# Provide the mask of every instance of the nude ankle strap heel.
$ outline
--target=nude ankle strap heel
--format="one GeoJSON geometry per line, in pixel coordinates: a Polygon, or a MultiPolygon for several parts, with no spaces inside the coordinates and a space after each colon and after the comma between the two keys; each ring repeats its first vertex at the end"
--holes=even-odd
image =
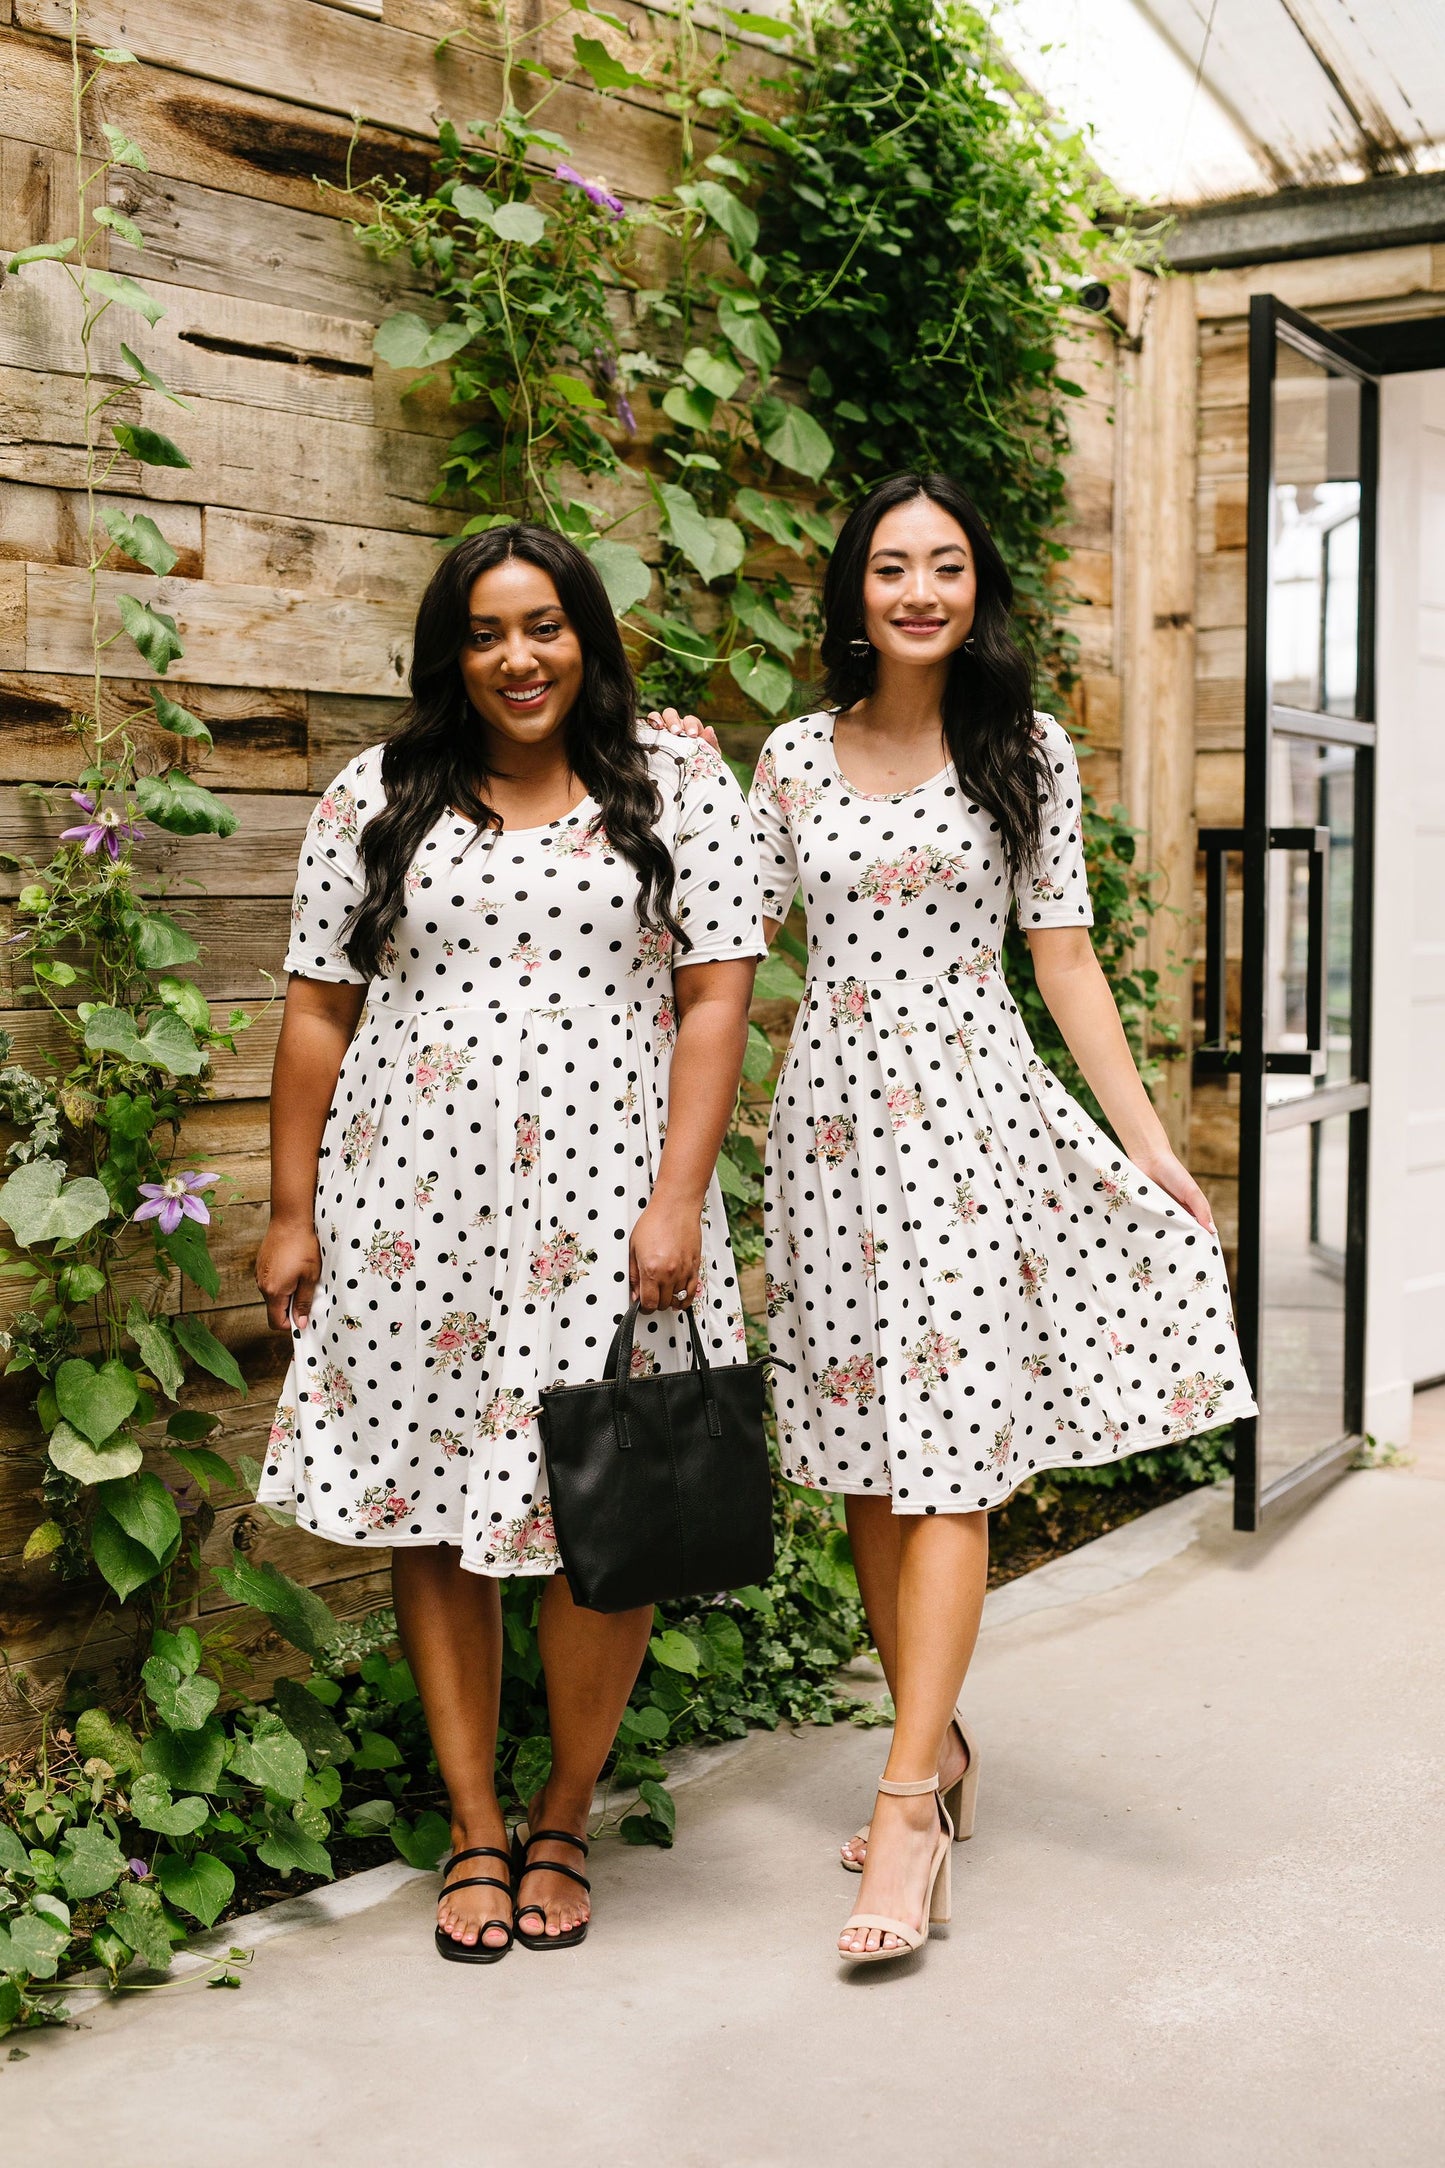
{"type": "Polygon", "coordinates": [[[922,1912],[922,1928],[916,1929],[906,1922],[878,1914],[855,1912],[845,1924],[845,1931],[854,1928],[873,1928],[897,1938],[895,1946],[855,1952],[839,1950],[838,1955],[851,1964],[888,1962],[912,1954],[927,1941],[932,1924],[947,1924],[951,1915],[951,1849],[954,1828],[942,1799],[938,1797],[938,1776],[925,1780],[900,1781],[881,1778],[878,1793],[902,1798],[934,1794],[939,1825],[922,1912]]]}
{"type": "MultiPolygon", "coordinates": [[[[956,1710],[952,1721],[964,1745],[968,1758],[966,1769],[942,1797],[953,1824],[955,1842],[962,1842],[972,1837],[975,1828],[979,1765],[977,1742],[962,1718],[961,1708],[956,1710]]],[[[840,1854],[840,1863],[846,1872],[861,1874],[864,1863],[840,1854]]],[[[850,1841],[866,1843],[870,1832],[870,1824],[864,1823],[850,1841]]]]}

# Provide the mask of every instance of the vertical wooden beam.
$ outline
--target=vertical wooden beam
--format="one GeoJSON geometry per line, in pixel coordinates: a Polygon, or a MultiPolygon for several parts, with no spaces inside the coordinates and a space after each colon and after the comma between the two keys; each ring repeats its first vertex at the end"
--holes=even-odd
{"type": "MultiPolygon", "coordinates": [[[[1123,582],[1125,684],[1122,773],[1125,804],[1145,834],[1144,861],[1158,876],[1162,908],[1150,928],[1145,961],[1161,975],[1161,1019],[1173,1022],[1186,1051],[1190,1045],[1193,1003],[1195,818],[1194,806],[1197,411],[1197,327],[1193,283],[1185,277],[1145,281],[1138,296],[1139,344],[1128,389],[1124,448],[1123,582]]],[[[1167,1064],[1155,1099],[1176,1149],[1185,1149],[1189,1116],[1188,1052],[1167,1064]]]]}

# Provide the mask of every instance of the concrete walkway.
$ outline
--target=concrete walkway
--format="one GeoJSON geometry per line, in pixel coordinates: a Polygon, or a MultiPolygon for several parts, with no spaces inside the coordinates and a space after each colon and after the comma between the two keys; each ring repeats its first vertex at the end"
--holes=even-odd
{"type": "Polygon", "coordinates": [[[348,2168],[431,2168],[438,2161],[535,2168],[802,2168],[837,2159],[896,2168],[1435,2168],[1445,2154],[1445,1761],[1445,1483],[1392,1469],[1354,1475],[1266,1538],[1233,1537],[1221,1504],[1199,1542],[1129,1585],[1005,1622],[984,1636],[971,1694],[985,1753],[978,1837],[956,1854],[954,1927],[906,1965],[845,1975],[829,1948],[857,1886],[833,1866],[834,1842],[866,1812],[883,1740],[852,1728],[763,1737],[682,1794],[678,1848],[666,1856],[605,1843],[594,1853],[598,1925],[582,1951],[474,1970],[442,1966],[431,1953],[431,1884],[412,1881],[370,1912],[268,1943],[238,1995],[188,1990],[106,2006],[77,2034],[27,2038],[28,2060],[0,2066],[5,2156],[65,2168],[242,2168],[269,2157],[348,2168]]]}

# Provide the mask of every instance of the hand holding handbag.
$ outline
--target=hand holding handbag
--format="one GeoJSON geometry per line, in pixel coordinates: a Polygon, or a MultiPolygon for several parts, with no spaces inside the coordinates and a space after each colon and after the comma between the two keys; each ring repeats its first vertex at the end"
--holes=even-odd
{"type": "Polygon", "coordinates": [[[691,1308],[685,1310],[693,1358],[692,1370],[631,1376],[632,1344],[640,1306],[634,1301],[618,1323],[601,1381],[551,1387],[542,1392],[540,1425],[549,1471],[551,1504],[561,1560],[575,1602],[584,1608],[610,1612],[767,1581],[773,1569],[772,1486],[763,1423],[764,1363],[710,1366],[691,1308]]]}

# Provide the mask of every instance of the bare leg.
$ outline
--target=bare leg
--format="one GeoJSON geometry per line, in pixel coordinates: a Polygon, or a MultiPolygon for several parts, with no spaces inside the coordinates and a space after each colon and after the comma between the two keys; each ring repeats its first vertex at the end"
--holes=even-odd
{"type": "MultiPolygon", "coordinates": [[[[897,1593],[894,1701],[897,1716],[885,1774],[898,1781],[913,1781],[933,1776],[976,1640],[987,1578],[987,1516],[976,1513],[899,1516],[900,1556],[897,1593]]],[[[932,1794],[915,1797],[879,1796],[875,1806],[858,1909],[921,1924],[925,1883],[938,1829],[936,1804],[932,1794]]],[[[898,1939],[879,1930],[862,1928],[842,1932],[838,1947],[844,1952],[896,1945],[898,1939]]]]}
{"type": "MultiPolygon", "coordinates": [[[[547,1783],[529,1805],[528,1829],[557,1828],[585,1838],[592,1796],[646,1651],[653,1620],[652,1607],[607,1615],[576,1607],[563,1575],[551,1579],[540,1606],[538,1641],[546,1682],[553,1760],[547,1783]]],[[[565,1875],[528,1874],[521,1901],[546,1907],[545,1932],[559,1935],[590,1916],[588,1893],[565,1875]]],[[[528,1858],[536,1864],[552,1860],[582,1872],[582,1856],[573,1846],[553,1843],[532,1847],[528,1858]]],[[[524,1919],[525,1932],[536,1935],[544,1930],[535,1913],[524,1919]]]]}
{"type": "MultiPolygon", "coordinates": [[[[898,1584],[902,1555],[902,1533],[910,1517],[893,1514],[891,1497],[851,1494],[845,1497],[845,1510],[854,1564],[874,1646],[896,1706],[897,1697],[898,1584]]],[[[949,1721],[938,1761],[941,1789],[947,1790],[967,1768],[968,1754],[956,1725],[949,1721]]],[[[840,1848],[845,1859],[861,1866],[866,1858],[867,1839],[860,1833],[846,1839],[840,1848]]]]}
{"type": "MultiPolygon", "coordinates": [[[[401,1641],[419,1689],[434,1750],[449,1797],[453,1852],[481,1845],[507,1849],[507,1833],[495,1790],[495,1759],[501,1675],[501,1616],[499,1583],[488,1577],[463,1571],[455,1547],[398,1548],[392,1552],[393,1595],[401,1641]]],[[[510,1903],[503,1889],[471,1888],[439,1900],[438,1925],[455,1940],[469,1946],[477,1943],[482,1921],[510,1918],[510,1903]]],[[[508,1872],[502,1861],[466,1861],[456,1878],[485,1873],[505,1882],[508,1872]]],[[[480,1935],[485,1947],[503,1945],[506,1934],[494,1925],[480,1935]]]]}

